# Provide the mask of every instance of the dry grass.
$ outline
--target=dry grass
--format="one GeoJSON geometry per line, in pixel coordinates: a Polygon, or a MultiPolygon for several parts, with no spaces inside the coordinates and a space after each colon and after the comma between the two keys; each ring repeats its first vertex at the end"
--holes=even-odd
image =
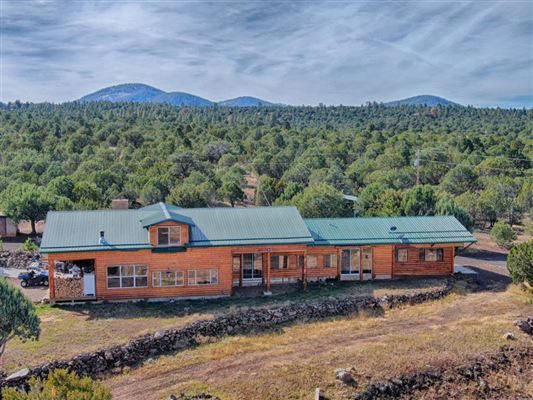
{"type": "Polygon", "coordinates": [[[347,368],[352,370],[361,388],[373,379],[390,377],[448,363],[459,363],[496,348],[505,343],[503,333],[513,330],[521,343],[528,343],[529,339],[512,326],[513,320],[532,311],[528,296],[513,286],[506,291],[477,293],[465,295],[459,290],[444,300],[387,311],[384,316],[374,317],[341,318],[309,324],[301,324],[260,335],[231,337],[187,351],[160,358],[126,374],[109,379],[107,383],[112,386],[116,399],[138,398],[159,399],[180,391],[208,390],[224,399],[312,399],[315,387],[321,387],[330,398],[349,398],[356,391],[334,380],[335,368],[347,368]]]}
{"type": "Polygon", "coordinates": [[[10,342],[0,364],[0,368],[10,371],[25,366],[30,366],[54,359],[71,357],[78,354],[94,350],[108,345],[126,342],[133,337],[167,328],[182,326],[198,319],[206,319],[230,310],[244,309],[248,307],[273,306],[300,301],[319,301],[328,297],[341,297],[349,295],[376,295],[395,294],[434,289],[444,284],[444,280],[439,278],[361,283],[345,282],[323,286],[311,286],[307,292],[298,291],[271,297],[251,298],[235,298],[200,301],[183,301],[171,303],[123,303],[57,307],[38,305],[38,312],[41,319],[42,334],[39,341],[32,341],[24,343],[17,341],[10,342]]]}

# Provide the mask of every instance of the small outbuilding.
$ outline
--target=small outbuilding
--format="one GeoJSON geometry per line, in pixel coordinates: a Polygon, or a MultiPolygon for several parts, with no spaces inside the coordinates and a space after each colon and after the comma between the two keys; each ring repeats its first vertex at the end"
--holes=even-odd
{"type": "Polygon", "coordinates": [[[0,211],[0,237],[15,237],[17,234],[17,229],[18,231],[17,225],[12,220],[2,213],[0,211]]]}

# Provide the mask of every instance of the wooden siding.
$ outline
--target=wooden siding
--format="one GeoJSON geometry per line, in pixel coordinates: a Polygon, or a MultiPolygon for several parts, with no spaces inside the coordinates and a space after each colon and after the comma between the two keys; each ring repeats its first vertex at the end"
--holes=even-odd
{"type": "MultiPolygon", "coordinates": [[[[368,246],[317,246],[295,245],[273,245],[271,246],[236,246],[201,248],[188,248],[185,252],[167,253],[154,253],[150,250],[124,251],[104,251],[52,254],[48,255],[50,272],[50,291],[52,298],[54,291],[53,266],[55,261],[71,261],[93,259],[95,263],[96,287],[96,297],[103,300],[175,297],[193,297],[226,296],[231,294],[234,280],[240,280],[240,273],[233,273],[233,255],[252,253],[263,253],[263,266],[262,283],[266,285],[268,280],[295,279],[332,278],[340,276],[341,249],[372,247],[372,278],[381,278],[414,275],[438,275],[449,274],[453,272],[454,245],[423,246],[419,245],[401,246],[384,245],[368,246]],[[107,266],[127,264],[143,264],[148,266],[148,288],[107,288],[107,266]],[[178,271],[184,271],[185,286],[173,287],[152,287],[152,273],[156,271],[178,271]],[[188,269],[218,269],[218,284],[210,285],[188,285],[188,269]],[[418,258],[420,247],[444,248],[443,262],[420,262],[418,258]],[[269,269],[269,255],[289,255],[289,269],[269,269]],[[317,255],[317,267],[311,268],[307,266],[302,269],[298,264],[298,255],[317,255]],[[395,262],[395,248],[408,247],[408,261],[404,263],[395,262]],[[324,256],[328,254],[337,254],[337,265],[331,268],[323,266],[324,256]]],[[[186,225],[182,232],[189,232],[186,225]]]]}
{"type": "Polygon", "coordinates": [[[395,246],[393,254],[393,276],[412,276],[435,275],[444,275],[453,273],[454,261],[454,245],[445,244],[447,245],[421,245],[399,246],[395,246]],[[438,262],[428,261],[419,261],[419,252],[421,248],[443,249],[443,260],[438,262]],[[396,261],[396,250],[401,248],[407,248],[408,252],[408,257],[407,262],[400,262],[396,261]]]}

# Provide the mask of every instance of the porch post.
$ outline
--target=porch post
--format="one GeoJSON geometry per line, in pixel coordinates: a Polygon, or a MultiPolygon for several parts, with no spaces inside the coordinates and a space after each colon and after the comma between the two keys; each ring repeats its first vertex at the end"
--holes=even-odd
{"type": "Polygon", "coordinates": [[[338,248],[337,251],[337,279],[340,279],[341,275],[341,265],[342,259],[341,261],[342,255],[342,248],[338,248]]]}
{"type": "Polygon", "coordinates": [[[50,302],[53,302],[55,298],[55,259],[49,255],[48,258],[48,263],[49,285],[49,298],[50,302]]]}
{"type": "Polygon", "coordinates": [[[307,288],[307,255],[304,251],[303,258],[304,256],[304,263],[302,268],[302,272],[303,288],[305,291],[307,288]]]}
{"type": "Polygon", "coordinates": [[[271,288],[271,259],[270,252],[267,252],[267,291],[270,292],[271,288]]]}
{"type": "Polygon", "coordinates": [[[239,278],[239,287],[242,287],[243,285],[243,255],[241,254],[239,255],[240,261],[239,278]]]}

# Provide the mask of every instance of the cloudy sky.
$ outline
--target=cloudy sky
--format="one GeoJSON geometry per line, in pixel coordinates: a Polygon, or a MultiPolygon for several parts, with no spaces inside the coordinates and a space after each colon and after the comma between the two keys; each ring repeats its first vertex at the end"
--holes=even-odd
{"type": "Polygon", "coordinates": [[[104,87],[126,82],[142,82],[167,91],[185,91],[213,100],[219,100],[245,95],[291,104],[361,104],[369,100],[384,101],[420,94],[434,94],[465,104],[496,106],[533,106],[533,1],[416,1],[410,2],[342,1],[178,1],[1,0],[1,63],[0,100],[44,101],[61,102],[75,99],[104,87]]]}

